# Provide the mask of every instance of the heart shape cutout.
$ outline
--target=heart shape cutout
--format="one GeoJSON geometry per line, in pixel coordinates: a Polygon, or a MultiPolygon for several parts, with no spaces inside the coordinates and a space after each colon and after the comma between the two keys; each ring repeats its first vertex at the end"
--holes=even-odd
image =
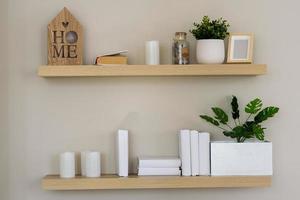
{"type": "Polygon", "coordinates": [[[69,22],[62,22],[62,24],[66,29],[69,24],[69,22]]]}

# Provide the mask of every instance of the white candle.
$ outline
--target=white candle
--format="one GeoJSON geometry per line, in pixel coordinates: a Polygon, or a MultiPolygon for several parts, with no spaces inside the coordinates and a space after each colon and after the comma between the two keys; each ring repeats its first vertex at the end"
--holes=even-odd
{"type": "Polygon", "coordinates": [[[67,152],[60,154],[60,177],[63,178],[74,178],[75,176],[75,153],[73,152],[67,152]]]}
{"type": "Polygon", "coordinates": [[[86,177],[100,177],[101,175],[101,167],[100,154],[99,152],[95,152],[89,151],[90,152],[86,152],[85,156],[86,164],[85,162],[86,173],[86,177]]]}
{"type": "Polygon", "coordinates": [[[160,63],[160,54],[159,45],[159,41],[147,41],[145,47],[145,59],[146,65],[159,65],[160,63]]]}
{"type": "Polygon", "coordinates": [[[86,176],[86,153],[90,151],[82,151],[81,154],[81,176],[86,176]]]}

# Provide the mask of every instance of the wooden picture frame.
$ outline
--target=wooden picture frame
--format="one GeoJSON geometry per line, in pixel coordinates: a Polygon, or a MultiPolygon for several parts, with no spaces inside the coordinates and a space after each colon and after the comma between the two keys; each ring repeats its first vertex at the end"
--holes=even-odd
{"type": "Polygon", "coordinates": [[[252,33],[231,33],[229,37],[228,46],[227,59],[227,63],[252,63],[253,61],[253,45],[254,37],[252,33]]]}

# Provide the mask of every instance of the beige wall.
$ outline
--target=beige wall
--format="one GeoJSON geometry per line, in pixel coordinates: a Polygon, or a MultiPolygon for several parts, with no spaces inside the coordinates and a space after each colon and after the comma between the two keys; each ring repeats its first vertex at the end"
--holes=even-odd
{"type": "MultiPolygon", "coordinates": [[[[252,0],[245,1],[237,0],[218,1],[214,0],[93,0],[86,1],[80,0],[65,1],[61,0],[9,0],[9,24],[1,28],[9,30],[9,56],[9,71],[1,74],[1,79],[7,77],[9,82],[1,82],[3,88],[9,88],[8,102],[5,101],[5,92],[1,94],[1,107],[10,109],[7,116],[5,111],[0,113],[4,119],[9,115],[8,127],[1,129],[1,144],[9,138],[9,159],[1,159],[1,172],[9,175],[9,200],[28,200],[131,199],[212,199],[237,199],[290,200],[299,198],[300,160],[298,153],[300,136],[298,129],[300,108],[299,107],[299,47],[300,43],[299,4],[297,0],[292,1],[252,0]],[[208,112],[212,105],[223,105],[231,94],[237,95],[243,103],[255,97],[262,97],[266,104],[274,104],[280,106],[280,115],[268,123],[267,136],[274,144],[274,179],[272,188],[236,189],[153,190],[125,191],[61,192],[47,192],[42,190],[40,184],[41,178],[48,173],[58,173],[57,153],[69,150],[98,149],[104,156],[103,172],[114,172],[114,133],[119,128],[129,129],[131,133],[130,144],[131,159],[135,160],[137,155],[147,155],[177,154],[177,131],[184,127],[212,131],[214,139],[224,139],[219,132],[201,121],[197,116],[201,113],[208,112]],[[165,78],[161,77],[143,78],[72,78],[47,79],[36,76],[38,65],[46,63],[46,25],[66,5],[83,25],[85,33],[85,62],[90,63],[97,54],[113,49],[129,49],[130,63],[144,63],[144,41],[152,39],[161,40],[162,63],[170,63],[171,43],[175,31],[188,31],[192,23],[207,14],[213,17],[224,16],[231,24],[231,32],[255,32],[255,63],[268,63],[269,71],[267,76],[249,77],[221,77],[165,78]],[[5,168],[5,160],[9,165],[9,172],[5,168]]],[[[189,35],[191,50],[195,51],[195,40],[189,35]]],[[[1,191],[1,200],[7,199],[1,191]]],[[[1,178],[2,183],[7,181],[1,178]]]]}
{"type": "Polygon", "coordinates": [[[7,16],[8,12],[8,1],[4,0],[0,2],[0,45],[0,102],[0,178],[0,199],[8,199],[8,174],[9,170],[7,161],[8,159],[8,137],[9,135],[7,122],[8,116],[8,108],[7,110],[8,103],[7,98],[8,100],[8,95],[7,91],[8,87],[8,73],[7,68],[8,70],[7,47],[8,29],[7,24],[8,20],[7,16]]]}

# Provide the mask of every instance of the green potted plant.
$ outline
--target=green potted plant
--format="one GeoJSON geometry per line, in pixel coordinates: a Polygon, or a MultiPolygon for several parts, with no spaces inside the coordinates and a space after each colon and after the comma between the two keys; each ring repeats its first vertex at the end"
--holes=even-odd
{"type": "Polygon", "coordinates": [[[190,30],[190,31],[197,40],[197,62],[205,64],[220,64],[224,62],[225,57],[225,53],[224,40],[229,33],[228,30],[229,26],[230,26],[228,22],[222,18],[211,20],[208,16],[204,16],[200,23],[194,23],[194,28],[190,30]]]}
{"type": "Polygon", "coordinates": [[[243,122],[240,118],[239,104],[237,98],[233,95],[231,103],[231,107],[232,111],[231,115],[233,119],[233,124],[229,124],[229,118],[227,113],[222,109],[218,107],[213,107],[212,110],[215,115],[213,117],[206,115],[200,115],[201,118],[207,122],[221,129],[225,136],[236,140],[236,142],[211,142],[211,175],[272,175],[273,172],[272,167],[272,143],[265,141],[265,127],[263,127],[262,123],[278,114],[279,108],[274,106],[263,107],[262,99],[257,98],[249,102],[244,109],[248,116],[243,122]],[[246,143],[245,141],[252,139],[246,143]]]}

